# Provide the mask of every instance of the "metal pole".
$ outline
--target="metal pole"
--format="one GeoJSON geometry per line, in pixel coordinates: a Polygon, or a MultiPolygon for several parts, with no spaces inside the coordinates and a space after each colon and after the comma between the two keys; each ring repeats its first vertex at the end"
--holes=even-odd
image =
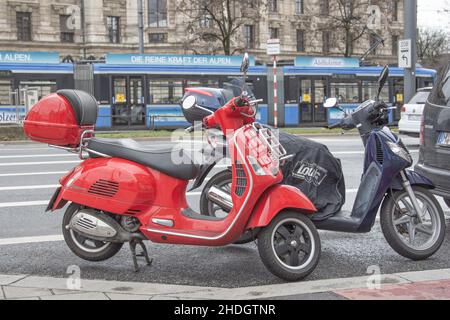
{"type": "Polygon", "coordinates": [[[82,0],[81,3],[80,13],[81,17],[81,31],[83,47],[82,48],[83,60],[86,60],[87,56],[86,51],[86,25],[85,0],[82,0]]]}
{"type": "Polygon", "coordinates": [[[413,96],[416,92],[416,71],[417,49],[416,43],[417,31],[417,0],[404,0],[404,39],[411,39],[411,68],[405,69],[404,80],[404,103],[408,102],[413,96]]]}
{"type": "Polygon", "coordinates": [[[137,0],[138,2],[138,16],[139,36],[139,51],[142,55],[144,52],[144,28],[143,9],[143,5],[142,0],[137,0]]]}
{"type": "Polygon", "coordinates": [[[274,127],[277,128],[278,124],[278,105],[277,86],[278,88],[277,81],[277,66],[276,55],[273,55],[273,74],[274,80],[273,78],[274,95],[273,99],[274,107],[274,112],[273,110],[274,118],[274,127]]]}

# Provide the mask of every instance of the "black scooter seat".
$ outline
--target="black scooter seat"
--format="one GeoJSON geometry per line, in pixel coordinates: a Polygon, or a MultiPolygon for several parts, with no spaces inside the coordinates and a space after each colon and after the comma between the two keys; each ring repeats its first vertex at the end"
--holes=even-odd
{"type": "MultiPolygon", "coordinates": [[[[197,176],[201,166],[195,164],[184,149],[178,146],[158,148],[146,148],[132,139],[119,139],[93,138],[88,143],[87,148],[98,153],[113,157],[123,158],[149,167],[170,176],[184,180],[191,180],[197,176]]],[[[89,154],[93,157],[99,156],[92,152],[89,154]]]]}

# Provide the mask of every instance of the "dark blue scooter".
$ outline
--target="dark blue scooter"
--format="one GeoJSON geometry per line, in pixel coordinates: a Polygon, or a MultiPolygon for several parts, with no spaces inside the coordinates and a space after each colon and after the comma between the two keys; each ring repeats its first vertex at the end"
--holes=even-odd
{"type": "Polygon", "coordinates": [[[382,71],[378,81],[379,85],[378,93],[375,99],[363,102],[353,113],[348,114],[340,107],[336,98],[327,99],[324,105],[327,108],[337,108],[344,112],[344,118],[330,127],[340,127],[344,130],[358,129],[365,148],[364,171],[354,204],[351,212],[342,211],[324,220],[318,220],[314,221],[317,228],[325,230],[360,233],[369,232],[374,225],[377,213],[380,208],[380,222],[383,233],[390,246],[401,255],[414,260],[426,259],[439,249],[444,239],[445,233],[445,218],[441,207],[435,197],[430,191],[434,186],[432,182],[418,173],[407,169],[412,165],[413,161],[409,152],[400,139],[387,127],[389,108],[385,103],[379,100],[379,95],[389,75],[389,70],[387,65],[382,71]]]}

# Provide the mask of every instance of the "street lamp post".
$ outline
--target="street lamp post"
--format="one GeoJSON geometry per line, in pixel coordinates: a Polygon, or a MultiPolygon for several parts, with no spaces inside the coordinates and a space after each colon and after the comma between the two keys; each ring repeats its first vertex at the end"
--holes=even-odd
{"type": "Polygon", "coordinates": [[[412,98],[416,91],[416,72],[417,48],[416,44],[417,30],[417,0],[404,0],[404,39],[410,39],[411,43],[411,68],[405,68],[404,77],[404,101],[407,102],[412,98]]]}
{"type": "Polygon", "coordinates": [[[144,30],[143,11],[143,0],[137,0],[138,4],[138,17],[139,37],[139,53],[142,54],[144,53],[144,30]]]}

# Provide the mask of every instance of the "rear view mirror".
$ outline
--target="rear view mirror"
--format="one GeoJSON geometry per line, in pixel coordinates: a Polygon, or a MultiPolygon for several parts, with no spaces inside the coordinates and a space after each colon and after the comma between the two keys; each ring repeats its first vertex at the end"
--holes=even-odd
{"type": "Polygon", "coordinates": [[[378,82],[379,86],[377,95],[376,100],[378,100],[380,94],[389,76],[389,67],[386,65],[382,70],[379,77],[378,82]]]}
{"type": "Polygon", "coordinates": [[[245,74],[248,72],[249,66],[249,58],[248,53],[245,53],[243,57],[242,63],[241,64],[240,71],[245,74]]]}
{"type": "Polygon", "coordinates": [[[325,101],[324,106],[324,108],[332,108],[337,107],[338,102],[337,98],[329,98],[325,101]]]}
{"type": "Polygon", "coordinates": [[[182,108],[186,110],[190,109],[196,105],[196,100],[195,96],[191,95],[185,98],[182,103],[182,108]]]}

